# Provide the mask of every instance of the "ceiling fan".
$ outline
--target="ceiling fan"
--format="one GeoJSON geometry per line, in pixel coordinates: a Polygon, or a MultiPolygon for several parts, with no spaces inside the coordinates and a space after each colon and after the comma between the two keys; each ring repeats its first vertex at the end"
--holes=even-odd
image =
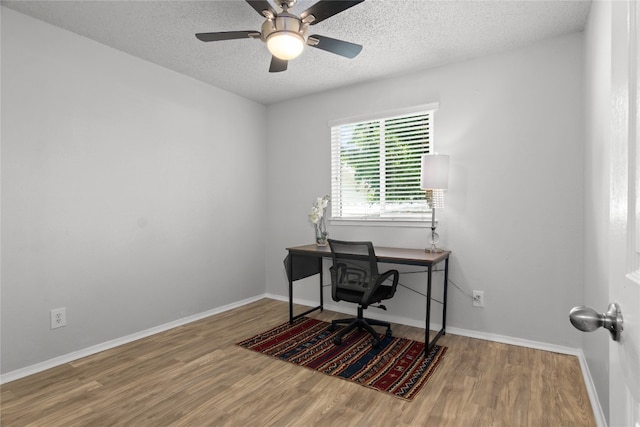
{"type": "Polygon", "coordinates": [[[309,25],[314,25],[364,1],[364,0],[341,1],[329,0],[320,0],[298,16],[287,11],[296,3],[296,0],[277,0],[282,11],[278,14],[267,0],[247,0],[245,1],[267,20],[262,25],[262,31],[236,31],[201,33],[194,34],[198,39],[204,42],[229,40],[246,38],[259,39],[266,43],[272,57],[269,72],[281,72],[287,69],[288,61],[295,58],[301,54],[305,44],[320,49],[348,58],[355,58],[362,49],[360,45],[319,35],[306,36],[309,25]]]}

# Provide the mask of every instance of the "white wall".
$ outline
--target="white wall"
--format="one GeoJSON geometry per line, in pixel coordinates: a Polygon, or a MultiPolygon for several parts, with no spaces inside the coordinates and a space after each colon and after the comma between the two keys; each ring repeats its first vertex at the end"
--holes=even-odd
{"type": "MultiPolygon", "coordinates": [[[[319,94],[269,106],[268,117],[271,125],[268,137],[268,183],[267,292],[286,297],[287,284],[282,264],[286,247],[312,242],[313,230],[306,217],[315,197],[330,193],[330,137],[327,123],[331,120],[433,102],[441,103],[435,118],[436,151],[451,155],[450,189],[439,217],[442,246],[452,250],[451,279],[466,291],[485,290],[486,309],[473,309],[470,296],[451,287],[447,325],[464,329],[578,348],[580,339],[568,321],[568,310],[579,301],[583,277],[583,64],[583,39],[581,33],[541,42],[526,49],[319,94]]],[[[328,230],[331,238],[368,239],[378,245],[423,248],[426,243],[427,229],[339,226],[332,224],[328,230]]],[[[420,324],[424,318],[424,298],[402,288],[387,305],[390,315],[405,317],[420,324]]],[[[317,278],[296,286],[296,295],[303,300],[317,300],[317,278]]],[[[424,291],[424,275],[404,276],[400,281],[424,291]]],[[[439,323],[439,309],[431,320],[439,323]]],[[[331,299],[327,288],[325,298],[331,299]]]]}
{"type": "Polygon", "coordinates": [[[266,150],[263,133],[267,108],[2,7],[2,254],[1,321],[3,373],[263,293],[265,232],[262,210],[266,202],[266,150]],[[68,326],[54,330],[49,329],[49,309],[66,307],[68,326]]]}
{"type": "MultiPolygon", "coordinates": [[[[329,92],[274,105],[267,108],[11,11],[2,7],[2,373],[263,293],[267,292],[285,297],[288,289],[282,263],[284,247],[312,242],[313,230],[306,218],[314,198],[329,193],[329,120],[438,101],[441,107],[436,116],[436,151],[452,155],[452,170],[445,210],[438,213],[443,246],[453,249],[450,278],[468,292],[475,288],[486,292],[486,309],[472,309],[469,295],[450,287],[449,326],[577,348],[580,340],[567,321],[567,312],[581,293],[583,267],[583,185],[582,34],[576,34],[540,43],[521,50],[329,92]],[[50,331],[49,309],[66,306],[69,326],[50,331]],[[246,179],[237,176],[238,169],[246,172],[246,179]]],[[[358,227],[329,225],[332,238],[372,239],[378,245],[424,248],[428,231],[423,228],[358,227]]],[[[402,288],[388,305],[390,314],[422,324],[425,299],[402,288]]],[[[297,295],[306,300],[316,300],[316,278],[296,286],[297,295]]],[[[424,275],[403,276],[402,283],[424,291],[424,275]]]]}

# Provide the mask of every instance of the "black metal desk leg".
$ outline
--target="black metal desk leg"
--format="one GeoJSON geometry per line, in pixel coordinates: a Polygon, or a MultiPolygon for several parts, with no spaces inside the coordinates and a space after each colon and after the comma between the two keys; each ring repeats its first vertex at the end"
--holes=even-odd
{"type": "Polygon", "coordinates": [[[323,312],[323,264],[323,260],[324,259],[320,258],[318,259],[319,265],[319,273],[320,287],[319,285],[320,291],[320,311],[323,312]]]}
{"type": "Polygon", "coordinates": [[[289,264],[288,278],[289,284],[289,323],[292,324],[293,322],[293,264],[294,256],[290,255],[289,264]]]}
{"type": "Polygon", "coordinates": [[[425,330],[425,356],[429,348],[430,341],[429,340],[430,323],[431,301],[431,296],[432,274],[432,265],[429,265],[428,268],[427,292],[426,299],[426,307],[425,330]]]}
{"type": "MultiPolygon", "coordinates": [[[[446,321],[447,292],[448,290],[448,265],[449,259],[445,257],[444,282],[443,286],[442,317],[442,326],[435,336],[432,341],[428,341],[428,330],[426,333],[427,338],[425,348],[425,354],[428,354],[435,345],[439,338],[443,335],[445,335],[446,321]]],[[[430,307],[429,305],[431,297],[431,267],[429,267],[428,289],[427,292],[429,302],[427,306],[427,316],[430,316],[430,307]]],[[[427,319],[427,328],[429,325],[429,319],[427,319]]]]}
{"type": "Polygon", "coordinates": [[[308,314],[318,309],[323,310],[323,297],[322,292],[323,284],[322,257],[313,257],[309,258],[304,256],[296,255],[289,253],[287,270],[288,274],[289,290],[289,324],[293,324],[295,320],[308,314]],[[293,282],[319,273],[320,277],[320,305],[309,309],[294,316],[293,282]],[[298,266],[294,269],[294,259],[298,261],[298,266]],[[314,263],[317,258],[317,263],[314,269],[314,263]],[[297,272],[294,276],[296,269],[297,267],[297,272]]]}
{"type": "Polygon", "coordinates": [[[446,258],[445,261],[444,280],[443,299],[442,322],[442,335],[446,334],[446,318],[447,302],[448,280],[448,276],[449,258],[446,258]]]}

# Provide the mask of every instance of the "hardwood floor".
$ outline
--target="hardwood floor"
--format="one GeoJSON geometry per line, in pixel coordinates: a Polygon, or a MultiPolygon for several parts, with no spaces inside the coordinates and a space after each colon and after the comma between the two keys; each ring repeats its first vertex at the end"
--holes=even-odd
{"type": "MultiPolygon", "coordinates": [[[[237,347],[235,343],[288,320],[288,308],[285,302],[266,299],[18,380],[1,385],[1,426],[367,426],[594,426],[595,422],[577,358],[569,356],[447,334],[438,342],[449,347],[446,356],[424,389],[410,402],[237,347]]],[[[394,324],[394,335],[419,340],[424,338],[422,329],[394,324]]],[[[345,315],[326,311],[310,315],[327,321],[345,315]]]]}

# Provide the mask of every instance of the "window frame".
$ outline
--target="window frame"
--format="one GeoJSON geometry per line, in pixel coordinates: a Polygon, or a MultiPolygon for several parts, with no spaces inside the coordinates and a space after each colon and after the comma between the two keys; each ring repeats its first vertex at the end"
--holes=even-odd
{"type": "MultiPolygon", "coordinates": [[[[439,107],[439,103],[435,102],[406,108],[390,110],[366,115],[356,116],[335,120],[329,121],[328,125],[331,130],[331,193],[334,197],[334,181],[336,172],[334,169],[334,144],[333,131],[335,127],[395,119],[400,117],[413,115],[421,113],[425,113],[430,115],[428,140],[428,150],[423,154],[435,152],[434,145],[435,137],[434,131],[435,127],[434,124],[435,114],[439,107]]],[[[377,216],[366,216],[348,217],[336,216],[336,209],[334,203],[332,203],[330,216],[329,220],[332,225],[351,225],[386,226],[426,227],[431,225],[431,210],[427,209],[420,213],[403,215],[377,216]]],[[[384,169],[384,165],[380,165],[382,175],[384,169]]],[[[384,179],[380,184],[382,188],[384,185],[384,179]]]]}

